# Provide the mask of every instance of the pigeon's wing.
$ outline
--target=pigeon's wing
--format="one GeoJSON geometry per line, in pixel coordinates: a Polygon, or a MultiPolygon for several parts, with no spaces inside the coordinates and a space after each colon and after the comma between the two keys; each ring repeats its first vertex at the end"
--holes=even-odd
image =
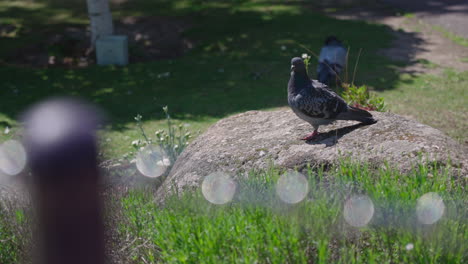
{"type": "Polygon", "coordinates": [[[295,107],[301,112],[306,115],[314,118],[333,119],[339,114],[348,110],[348,106],[345,101],[334,92],[328,89],[327,86],[322,84],[318,82],[312,82],[313,86],[308,87],[296,96],[295,103],[295,107]],[[321,84],[316,86],[315,85],[316,83],[321,84]]]}
{"type": "Polygon", "coordinates": [[[336,95],[336,93],[327,85],[323,83],[318,81],[319,80],[311,80],[312,86],[313,88],[318,89],[325,89],[336,95]]]}

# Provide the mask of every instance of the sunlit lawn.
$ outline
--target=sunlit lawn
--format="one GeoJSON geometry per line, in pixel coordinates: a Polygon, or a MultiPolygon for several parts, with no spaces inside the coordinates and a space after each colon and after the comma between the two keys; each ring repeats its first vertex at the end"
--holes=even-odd
{"type": "Polygon", "coordinates": [[[439,129],[464,144],[468,143],[468,107],[468,72],[463,72],[459,73],[453,70],[445,70],[441,76],[425,75],[414,78],[408,75],[402,75],[401,79],[411,79],[412,83],[401,83],[397,89],[382,91],[378,93],[385,98],[390,110],[396,113],[412,117],[420,122],[427,124],[439,129]]]}
{"type": "MultiPolygon", "coordinates": [[[[359,48],[363,49],[355,79],[358,84],[367,84],[381,91],[384,96],[388,96],[389,108],[399,113],[415,116],[421,120],[442,129],[454,137],[463,139],[463,124],[453,127],[444,125],[445,120],[454,120],[466,111],[463,91],[466,81],[463,75],[456,80],[449,78],[450,84],[435,87],[439,90],[450,88],[450,92],[436,94],[442,98],[435,103],[429,100],[436,89],[425,92],[413,92],[427,77],[416,78],[398,75],[396,68],[397,64],[376,54],[377,49],[386,47],[391,39],[388,28],[384,26],[352,21],[341,21],[325,17],[299,5],[272,5],[264,1],[210,2],[192,4],[188,1],[132,1],[123,6],[114,6],[115,16],[174,14],[189,18],[193,26],[185,35],[197,43],[196,48],[178,59],[141,64],[131,64],[127,67],[103,67],[93,66],[86,69],[35,69],[3,65],[0,69],[0,75],[2,80],[0,118],[0,129],[2,133],[6,126],[14,127],[8,135],[1,134],[0,141],[17,136],[18,129],[17,116],[28,106],[50,96],[65,95],[81,96],[101,106],[108,115],[109,125],[102,135],[106,157],[115,157],[131,151],[131,141],[139,137],[133,118],[138,114],[143,115],[144,126],[150,134],[162,126],[164,117],[161,107],[168,105],[173,119],[189,124],[193,132],[206,129],[210,124],[223,117],[248,110],[269,109],[286,105],[286,84],[289,77],[289,62],[291,57],[307,52],[298,44],[303,44],[313,51],[318,52],[325,37],[330,34],[337,34],[350,49],[348,81],[350,81],[359,48]],[[425,114],[430,106],[448,111],[433,111],[430,119],[425,114]],[[407,100],[416,100],[417,104],[404,104],[403,97],[407,100]],[[168,77],[157,77],[162,73],[170,72],[168,77]],[[362,41],[372,35],[375,41],[362,41]],[[451,98],[456,98],[456,105],[452,104],[451,98]]],[[[24,29],[15,37],[0,40],[5,51],[38,38],[34,33],[42,28],[39,23],[51,24],[48,28],[61,27],[60,23],[86,23],[86,14],[83,5],[68,1],[66,12],[61,3],[54,1],[48,2],[6,1],[0,1],[0,12],[3,22],[21,24],[24,29]]],[[[315,71],[315,64],[310,71],[315,71]]]]}
{"type": "MultiPolygon", "coordinates": [[[[302,192],[304,185],[292,185],[288,188],[277,188],[278,179],[284,172],[274,168],[264,171],[251,171],[248,178],[238,177],[235,191],[231,202],[225,190],[216,190],[216,184],[211,190],[216,193],[216,199],[229,202],[220,206],[208,202],[209,191],[202,192],[201,188],[167,199],[165,205],[159,205],[155,200],[153,187],[128,192],[116,190],[107,195],[106,223],[113,235],[108,245],[112,248],[113,260],[123,263],[344,263],[416,263],[420,264],[437,263],[467,263],[468,237],[466,179],[454,177],[449,171],[441,170],[434,164],[422,165],[409,172],[401,173],[389,167],[376,168],[371,165],[353,163],[345,160],[340,164],[327,170],[320,168],[309,168],[302,174],[308,177],[308,192],[302,192]],[[294,199],[297,203],[285,203],[294,199]]],[[[0,206],[0,263],[16,263],[27,252],[25,240],[30,236],[24,215],[30,215],[29,209],[20,208],[6,211],[0,206]]]]}
{"type": "MultiPolygon", "coordinates": [[[[467,140],[467,74],[448,70],[441,76],[412,76],[398,74],[397,67],[403,65],[377,55],[376,51],[389,45],[391,38],[390,29],[385,26],[353,21],[339,21],[313,12],[313,8],[262,0],[234,1],[165,1],[135,0],[113,7],[115,17],[130,15],[173,15],[190,19],[192,27],[185,35],[196,42],[196,48],[180,58],[141,64],[131,64],[127,67],[91,67],[84,69],[36,69],[0,64],[0,141],[19,137],[21,132],[17,117],[25,108],[49,96],[76,95],[96,103],[108,114],[108,125],[100,133],[105,158],[119,157],[133,150],[130,142],[141,138],[134,119],[137,114],[142,114],[144,128],[152,137],[154,130],[166,127],[162,106],[168,105],[171,116],[194,132],[202,131],[221,118],[247,110],[265,110],[286,106],[286,84],[289,77],[290,58],[306,52],[299,44],[305,44],[311,51],[318,52],[324,38],[331,33],[337,35],[350,47],[349,72],[353,71],[358,52],[362,48],[355,84],[367,84],[385,98],[390,111],[409,116],[440,129],[463,143],[467,140]],[[12,128],[8,134],[3,133],[6,127],[12,128]],[[157,77],[169,71],[169,77],[157,77]]],[[[466,182],[458,182],[450,175],[437,173],[427,166],[403,175],[387,169],[374,170],[360,165],[348,163],[324,173],[320,170],[309,170],[309,196],[298,205],[288,205],[278,200],[273,190],[279,171],[259,172],[238,186],[245,192],[236,194],[232,204],[217,207],[208,203],[199,191],[171,201],[163,208],[157,206],[150,191],[127,193],[115,201],[118,205],[116,231],[125,238],[137,238],[133,245],[118,245],[137,263],[162,261],[176,263],[233,263],[316,263],[417,263],[463,263],[466,259],[467,230],[466,221],[466,182]],[[343,221],[343,202],[353,194],[366,194],[374,201],[375,216],[366,228],[353,228],[343,221]],[[416,199],[428,192],[438,192],[450,210],[435,225],[420,225],[415,219],[416,199]]],[[[16,35],[0,39],[0,60],[17,46],[24,45],[41,37],[41,29],[58,30],[66,24],[86,23],[85,1],[40,0],[36,1],[0,0],[0,22],[21,25],[22,29],[16,35]]],[[[14,236],[15,228],[7,229],[2,221],[7,219],[20,226],[14,211],[11,219],[2,214],[0,227],[0,263],[17,261],[21,236],[14,236]]]]}
{"type": "MultiPolygon", "coordinates": [[[[264,172],[252,172],[248,180],[239,178],[236,192],[233,201],[225,205],[210,204],[204,197],[200,189],[168,201],[164,207],[158,207],[149,192],[133,191],[125,195],[121,201],[124,222],[117,227],[122,237],[135,237],[137,242],[131,247],[133,254],[128,256],[137,263],[147,262],[152,263],[367,263],[463,263],[467,260],[468,225],[464,220],[467,212],[463,205],[467,198],[462,181],[457,181],[449,174],[425,165],[403,175],[389,168],[375,170],[365,165],[357,165],[346,161],[326,173],[321,169],[311,169],[307,171],[309,191],[304,200],[296,204],[288,204],[278,197],[296,197],[300,189],[296,186],[283,189],[280,196],[276,184],[281,172],[274,169],[264,172]],[[364,198],[372,201],[363,203],[364,198]]],[[[226,195],[226,191],[219,191],[217,198],[226,195]]]]}

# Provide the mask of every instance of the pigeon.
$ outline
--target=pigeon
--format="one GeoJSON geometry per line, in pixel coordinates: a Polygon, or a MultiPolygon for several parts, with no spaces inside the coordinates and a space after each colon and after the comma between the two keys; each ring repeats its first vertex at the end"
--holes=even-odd
{"type": "Polygon", "coordinates": [[[346,65],[346,61],[347,51],[340,41],[334,36],[330,36],[325,39],[325,44],[322,48],[319,55],[319,64],[317,70],[317,78],[319,82],[329,85],[332,80],[336,79],[346,65]]]}
{"type": "Polygon", "coordinates": [[[318,129],[320,125],[327,125],[337,120],[354,120],[366,124],[372,124],[376,122],[371,113],[367,111],[349,105],[339,96],[324,84],[315,80],[311,80],[308,76],[304,62],[300,57],[294,57],[291,62],[291,76],[288,85],[288,103],[295,114],[300,118],[311,124],[314,128],[313,133],[301,139],[307,141],[316,138],[318,134],[318,129]]]}

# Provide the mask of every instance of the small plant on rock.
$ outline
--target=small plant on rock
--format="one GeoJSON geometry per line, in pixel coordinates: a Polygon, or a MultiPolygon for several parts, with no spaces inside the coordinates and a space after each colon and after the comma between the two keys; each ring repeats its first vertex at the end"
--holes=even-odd
{"type": "Polygon", "coordinates": [[[352,106],[371,111],[378,111],[382,112],[386,110],[386,106],[383,97],[379,97],[369,91],[366,85],[359,86],[359,87],[352,84],[343,83],[342,86],[344,90],[342,96],[345,101],[352,106]]]}
{"type": "Polygon", "coordinates": [[[306,53],[303,53],[302,56],[301,56],[304,62],[306,69],[307,72],[309,72],[309,65],[311,61],[311,56],[306,53]]]}

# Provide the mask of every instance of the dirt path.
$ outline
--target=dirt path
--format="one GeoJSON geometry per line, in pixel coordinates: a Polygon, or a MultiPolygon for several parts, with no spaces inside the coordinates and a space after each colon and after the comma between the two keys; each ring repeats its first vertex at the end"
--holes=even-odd
{"type": "Polygon", "coordinates": [[[381,0],[391,5],[411,12],[424,21],[432,25],[436,25],[444,28],[451,32],[468,39],[468,1],[464,0],[433,0],[429,1],[425,0],[381,0]]]}
{"type": "Polygon", "coordinates": [[[381,4],[372,7],[360,8],[355,8],[333,13],[326,14],[339,19],[364,20],[370,22],[383,24],[389,26],[395,36],[390,48],[381,50],[382,53],[394,60],[407,62],[410,64],[400,69],[402,72],[414,74],[428,73],[435,74],[440,73],[445,68],[452,68],[458,71],[468,71],[468,48],[458,44],[447,38],[440,32],[436,30],[429,24],[422,19],[416,16],[397,16],[395,10],[386,5],[381,4]]]}

